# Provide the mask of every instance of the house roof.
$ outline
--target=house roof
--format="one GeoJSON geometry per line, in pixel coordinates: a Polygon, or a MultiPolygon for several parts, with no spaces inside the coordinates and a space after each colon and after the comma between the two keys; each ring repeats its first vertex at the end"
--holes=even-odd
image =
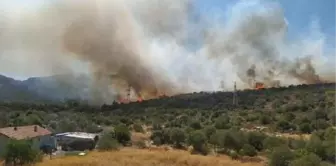
{"type": "Polygon", "coordinates": [[[48,130],[40,126],[36,125],[31,125],[29,126],[19,126],[15,128],[16,127],[12,127],[0,128],[0,135],[4,135],[10,138],[19,140],[24,139],[34,138],[35,137],[47,135],[51,134],[52,133],[48,130]],[[36,127],[36,131],[35,129],[36,127]]]}

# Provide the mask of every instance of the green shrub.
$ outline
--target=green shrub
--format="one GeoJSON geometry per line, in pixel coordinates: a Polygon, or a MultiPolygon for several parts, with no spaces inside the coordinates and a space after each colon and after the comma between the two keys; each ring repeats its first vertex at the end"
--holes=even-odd
{"type": "Polygon", "coordinates": [[[209,149],[207,148],[206,141],[207,141],[206,138],[205,134],[201,131],[195,131],[191,133],[189,137],[189,141],[190,145],[192,145],[195,152],[198,152],[204,155],[206,155],[207,154],[209,149]]]}
{"type": "Polygon", "coordinates": [[[113,134],[111,133],[104,133],[99,140],[97,144],[97,149],[102,151],[113,150],[118,150],[119,148],[119,144],[117,140],[115,139],[114,138],[113,134]]]}
{"type": "Polygon", "coordinates": [[[248,156],[252,157],[257,155],[257,151],[256,150],[253,146],[248,144],[244,144],[244,145],[240,151],[239,152],[241,155],[248,156]]]}
{"type": "Polygon", "coordinates": [[[289,166],[291,161],[295,158],[295,156],[288,147],[278,147],[274,149],[273,150],[270,156],[269,161],[270,159],[269,165],[272,166],[289,166]]]}
{"type": "Polygon", "coordinates": [[[124,145],[125,145],[129,142],[131,138],[131,134],[128,128],[124,125],[118,125],[120,126],[116,126],[114,129],[114,135],[116,140],[120,143],[124,145]]]}
{"type": "Polygon", "coordinates": [[[295,160],[290,163],[290,166],[320,166],[321,164],[321,160],[322,162],[321,158],[320,158],[316,155],[312,153],[309,154],[305,156],[302,156],[302,157],[295,160]]]}
{"type": "Polygon", "coordinates": [[[32,143],[30,141],[22,140],[10,140],[6,146],[5,149],[5,151],[2,157],[4,158],[6,163],[8,164],[19,165],[24,165],[31,164],[42,161],[42,153],[36,149],[32,147],[32,143]]]}
{"type": "Polygon", "coordinates": [[[144,129],[143,129],[142,125],[137,123],[138,124],[134,124],[133,127],[133,128],[135,132],[139,132],[144,133],[144,129]]]}

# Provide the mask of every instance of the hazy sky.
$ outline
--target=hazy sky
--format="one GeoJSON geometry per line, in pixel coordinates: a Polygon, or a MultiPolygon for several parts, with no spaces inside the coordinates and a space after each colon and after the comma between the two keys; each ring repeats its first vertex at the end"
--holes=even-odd
{"type": "MultiPolygon", "coordinates": [[[[288,38],[299,38],[305,34],[309,29],[313,20],[317,21],[318,24],[322,33],[326,35],[326,41],[330,51],[334,52],[335,46],[335,0],[273,0],[281,5],[284,11],[285,16],[288,22],[288,38]]],[[[202,14],[207,15],[225,15],[226,11],[230,10],[230,6],[234,3],[237,3],[237,0],[195,0],[197,9],[199,9],[202,14]]],[[[34,10],[42,5],[49,3],[49,2],[53,0],[1,0],[1,6],[5,7],[7,10],[20,12],[20,10],[34,10]]],[[[18,76],[9,75],[17,78],[18,76]]],[[[244,0],[248,3],[250,0],[244,0]]]]}
{"type": "MultiPolygon", "coordinates": [[[[289,36],[294,37],[299,37],[304,32],[308,30],[312,20],[317,20],[323,33],[326,34],[328,43],[333,47],[335,46],[335,0],[273,0],[281,5],[284,11],[285,16],[289,24],[288,28],[289,36]]],[[[211,13],[225,12],[232,4],[237,2],[237,0],[196,0],[197,5],[204,14],[211,13]]],[[[248,0],[245,1],[248,2],[248,0]]]]}
{"type": "MultiPolygon", "coordinates": [[[[333,45],[335,44],[335,0],[272,0],[281,4],[284,11],[286,18],[290,24],[289,25],[288,29],[291,36],[296,36],[300,35],[300,32],[306,31],[313,19],[318,20],[321,29],[323,33],[327,34],[327,39],[330,44],[333,45]]],[[[204,14],[211,14],[215,12],[219,12],[225,13],[229,6],[238,1],[236,0],[195,0],[197,8],[204,14]]],[[[27,9],[34,10],[34,8],[38,7],[51,1],[52,0],[3,0],[0,5],[8,6],[8,10],[18,10],[27,9]]]]}

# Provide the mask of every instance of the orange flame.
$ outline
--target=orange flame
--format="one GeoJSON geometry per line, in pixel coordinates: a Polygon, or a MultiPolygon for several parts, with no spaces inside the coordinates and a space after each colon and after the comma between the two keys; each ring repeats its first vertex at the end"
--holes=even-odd
{"type": "Polygon", "coordinates": [[[256,90],[263,89],[265,88],[264,84],[260,82],[258,82],[255,84],[255,88],[256,90]]]}
{"type": "Polygon", "coordinates": [[[140,95],[137,100],[137,102],[142,102],[143,100],[143,99],[140,95]]]}
{"type": "Polygon", "coordinates": [[[123,104],[128,103],[128,100],[124,98],[122,98],[118,100],[118,102],[119,104],[123,104]]]}

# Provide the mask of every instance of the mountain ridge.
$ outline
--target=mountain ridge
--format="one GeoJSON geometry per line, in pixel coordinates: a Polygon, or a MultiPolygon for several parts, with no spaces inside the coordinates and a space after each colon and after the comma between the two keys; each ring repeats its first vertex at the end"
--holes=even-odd
{"type": "Polygon", "coordinates": [[[24,80],[17,80],[13,78],[4,75],[0,75],[0,101],[9,101],[32,102],[36,102],[40,101],[44,102],[48,101],[57,102],[66,100],[71,99],[81,99],[85,100],[88,96],[88,91],[87,94],[83,93],[84,89],[88,88],[88,77],[80,76],[76,78],[70,75],[59,75],[40,77],[31,77],[24,80]],[[71,77],[71,79],[66,79],[67,78],[71,77]],[[66,78],[62,80],[61,78],[66,78]]]}

